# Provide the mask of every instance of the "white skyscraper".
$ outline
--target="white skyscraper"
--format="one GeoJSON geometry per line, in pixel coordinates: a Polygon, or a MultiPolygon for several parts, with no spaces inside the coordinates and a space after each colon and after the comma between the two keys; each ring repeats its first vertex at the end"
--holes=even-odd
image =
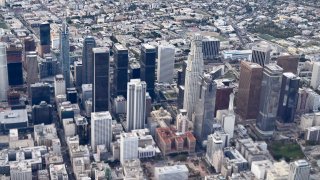
{"type": "Polygon", "coordinates": [[[235,122],[235,114],[233,108],[234,108],[233,103],[234,99],[234,95],[232,92],[230,95],[229,105],[229,109],[222,110],[218,110],[217,113],[216,117],[218,121],[222,126],[224,130],[230,136],[228,137],[233,138],[235,122]]]}
{"type": "Polygon", "coordinates": [[[137,135],[135,134],[137,133],[122,133],[120,136],[120,159],[121,163],[123,163],[127,160],[131,160],[139,158],[138,157],[138,140],[139,140],[137,135]]]}
{"type": "Polygon", "coordinates": [[[309,164],[306,160],[298,160],[296,161],[291,163],[290,166],[289,176],[288,180],[309,180],[310,178],[310,168],[311,168],[309,164]]]}
{"type": "Polygon", "coordinates": [[[313,67],[311,80],[311,84],[310,84],[312,88],[317,89],[319,87],[320,83],[320,62],[314,62],[313,67]]]}
{"type": "Polygon", "coordinates": [[[127,130],[128,132],[135,129],[143,129],[144,127],[146,115],[146,84],[145,82],[140,80],[141,79],[131,79],[127,86],[127,130]]]}
{"type": "Polygon", "coordinates": [[[157,81],[161,83],[172,83],[173,79],[174,66],[175,56],[175,47],[171,45],[160,45],[158,48],[158,56],[157,75],[157,81]]]}
{"type": "Polygon", "coordinates": [[[189,121],[187,114],[187,111],[183,109],[178,110],[181,112],[177,115],[176,120],[176,127],[179,132],[184,133],[187,131],[188,131],[189,121]]]}
{"type": "Polygon", "coordinates": [[[56,75],[54,80],[55,96],[55,97],[59,95],[63,95],[66,94],[66,87],[65,80],[62,74],[58,74],[60,75],[56,75]]]}
{"type": "Polygon", "coordinates": [[[206,158],[209,163],[215,168],[216,172],[220,172],[221,170],[222,161],[223,157],[223,148],[226,147],[227,136],[222,136],[218,133],[215,133],[208,136],[207,146],[206,153],[206,158]]]}
{"type": "Polygon", "coordinates": [[[9,88],[8,77],[7,61],[6,50],[6,44],[0,42],[0,101],[6,101],[7,99],[7,92],[9,88]]]}
{"type": "Polygon", "coordinates": [[[96,151],[96,149],[97,145],[107,145],[105,146],[109,148],[110,151],[110,144],[112,141],[112,118],[109,112],[107,111],[103,111],[105,112],[97,112],[91,113],[91,145],[93,150],[96,151]]]}
{"type": "Polygon", "coordinates": [[[196,103],[199,98],[199,93],[200,89],[198,88],[199,78],[203,73],[203,66],[204,66],[203,62],[202,43],[203,38],[200,34],[195,34],[193,41],[191,43],[191,50],[188,57],[188,61],[186,71],[185,83],[184,100],[183,109],[187,109],[189,119],[192,119],[192,115],[194,112],[196,103]]]}

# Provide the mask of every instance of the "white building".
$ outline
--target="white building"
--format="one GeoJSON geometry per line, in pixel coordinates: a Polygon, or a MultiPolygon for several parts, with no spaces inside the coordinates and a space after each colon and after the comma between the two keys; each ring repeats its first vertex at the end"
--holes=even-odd
{"type": "Polygon", "coordinates": [[[310,176],[310,171],[311,167],[307,161],[305,160],[297,160],[297,161],[290,163],[290,167],[289,176],[288,180],[309,180],[310,176]]]}
{"type": "Polygon", "coordinates": [[[312,88],[317,89],[318,89],[318,88],[320,84],[320,62],[314,62],[313,64],[313,68],[312,73],[311,82],[310,84],[312,88]]]}
{"type": "Polygon", "coordinates": [[[93,150],[96,151],[97,144],[98,145],[107,145],[105,146],[109,148],[110,151],[110,144],[112,141],[112,119],[111,114],[107,111],[103,111],[105,112],[97,112],[91,113],[91,145],[93,150]]]}
{"type": "Polygon", "coordinates": [[[125,114],[126,112],[127,101],[126,100],[124,97],[125,96],[120,95],[118,96],[114,99],[114,101],[115,113],[118,114],[125,114]]]}
{"type": "Polygon", "coordinates": [[[11,180],[32,180],[32,172],[31,165],[26,163],[21,162],[17,162],[17,163],[10,166],[10,174],[11,180]]]}
{"type": "Polygon", "coordinates": [[[233,138],[235,123],[235,116],[233,108],[234,94],[232,93],[230,94],[229,109],[227,110],[218,110],[216,116],[216,117],[218,121],[222,126],[224,130],[228,135],[229,133],[229,138],[233,138]]]}
{"type": "Polygon", "coordinates": [[[56,98],[58,95],[62,95],[66,94],[66,86],[65,81],[63,75],[59,74],[60,75],[56,75],[54,80],[55,96],[56,98]]]}
{"type": "Polygon", "coordinates": [[[274,163],[272,168],[268,169],[267,171],[267,175],[266,180],[288,180],[289,171],[289,167],[288,163],[287,163],[283,160],[284,161],[276,162],[274,163]]]}
{"type": "Polygon", "coordinates": [[[267,170],[271,168],[272,166],[272,162],[269,160],[264,160],[260,161],[253,161],[251,165],[251,172],[254,174],[256,178],[260,180],[264,180],[266,178],[267,170]]]}
{"type": "Polygon", "coordinates": [[[199,96],[200,90],[198,87],[199,80],[199,76],[203,74],[203,67],[204,65],[203,62],[202,43],[203,37],[198,34],[197,33],[191,43],[191,50],[188,57],[188,61],[186,70],[185,83],[184,100],[183,109],[187,109],[189,119],[192,119],[192,115],[195,111],[195,106],[199,96]]]}
{"type": "Polygon", "coordinates": [[[9,89],[8,74],[7,63],[6,48],[6,44],[0,42],[0,102],[2,101],[6,101],[7,99],[7,92],[9,89]]]}
{"type": "Polygon", "coordinates": [[[146,86],[147,86],[145,82],[140,80],[141,79],[131,79],[127,86],[127,131],[130,131],[134,129],[143,129],[145,124],[146,112],[146,86]]]}
{"type": "Polygon", "coordinates": [[[178,110],[181,112],[177,115],[176,120],[176,128],[179,132],[184,133],[188,131],[189,121],[187,114],[187,111],[183,109],[178,110]]]}
{"type": "Polygon", "coordinates": [[[134,133],[122,133],[120,136],[120,160],[122,164],[126,161],[129,160],[137,159],[138,157],[138,136],[134,133]]]}
{"type": "Polygon", "coordinates": [[[226,147],[226,138],[222,137],[217,133],[215,133],[210,135],[209,134],[207,144],[206,157],[207,161],[214,167],[217,173],[218,173],[221,171],[221,167],[223,158],[223,148],[226,147]]]}
{"type": "Polygon", "coordinates": [[[53,180],[68,180],[68,174],[66,169],[65,164],[56,165],[52,164],[49,167],[50,175],[50,179],[53,180]]]}
{"type": "Polygon", "coordinates": [[[159,45],[158,48],[158,56],[157,75],[157,81],[160,83],[172,83],[173,79],[174,68],[175,56],[175,47],[171,45],[159,45]]]}
{"type": "Polygon", "coordinates": [[[76,126],[72,118],[67,118],[69,119],[64,119],[62,120],[63,124],[63,128],[65,133],[65,137],[71,137],[76,135],[76,126]]]}
{"type": "Polygon", "coordinates": [[[155,179],[158,180],[187,180],[188,178],[188,174],[189,172],[187,167],[185,166],[187,165],[175,165],[173,166],[155,167],[155,179]]]}

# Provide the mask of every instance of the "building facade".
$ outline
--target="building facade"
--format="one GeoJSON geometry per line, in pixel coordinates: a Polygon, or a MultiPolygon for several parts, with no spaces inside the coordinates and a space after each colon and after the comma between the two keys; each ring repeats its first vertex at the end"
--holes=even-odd
{"type": "Polygon", "coordinates": [[[92,49],[97,46],[96,45],[95,39],[91,36],[87,36],[84,40],[82,52],[82,83],[85,84],[92,84],[93,80],[93,53],[92,49]]]}
{"type": "Polygon", "coordinates": [[[175,56],[175,47],[171,45],[162,45],[158,46],[158,55],[157,74],[157,81],[160,83],[172,83],[173,79],[174,68],[175,56]]]}
{"type": "Polygon", "coordinates": [[[112,141],[112,119],[111,114],[107,111],[103,112],[95,112],[91,113],[91,144],[93,151],[96,151],[97,146],[100,145],[104,145],[110,149],[110,144],[112,141]]]}
{"type": "Polygon", "coordinates": [[[70,54],[69,36],[69,31],[68,26],[66,21],[65,20],[62,24],[62,26],[60,34],[60,62],[62,66],[62,73],[65,80],[65,84],[66,88],[67,88],[71,87],[70,74],[70,57],[69,52],[70,54]]]}
{"type": "Polygon", "coordinates": [[[113,95],[116,96],[121,95],[125,97],[127,96],[127,83],[129,79],[128,68],[129,61],[128,50],[127,48],[120,44],[115,44],[113,48],[113,51],[114,55],[113,55],[115,67],[114,70],[114,77],[113,81],[114,87],[114,91],[113,95]]]}
{"type": "Polygon", "coordinates": [[[146,82],[147,86],[147,91],[152,98],[154,98],[155,77],[155,73],[156,57],[156,49],[154,46],[147,44],[143,44],[141,47],[141,53],[140,66],[141,64],[140,72],[140,76],[141,80],[146,82]]]}

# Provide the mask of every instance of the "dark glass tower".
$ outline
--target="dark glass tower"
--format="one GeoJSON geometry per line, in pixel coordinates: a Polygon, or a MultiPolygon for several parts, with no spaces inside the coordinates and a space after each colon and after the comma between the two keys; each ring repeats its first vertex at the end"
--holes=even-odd
{"type": "Polygon", "coordinates": [[[43,57],[44,54],[46,54],[50,53],[51,35],[50,37],[50,24],[47,22],[40,24],[40,55],[43,57]]]}
{"type": "Polygon", "coordinates": [[[70,50],[69,41],[69,32],[68,28],[67,23],[65,20],[62,25],[62,26],[60,34],[60,62],[62,66],[62,73],[64,77],[66,85],[66,88],[68,88],[71,86],[70,79],[70,58],[69,54],[70,50]]]}
{"type": "Polygon", "coordinates": [[[268,64],[270,65],[266,65],[264,69],[262,82],[260,99],[259,114],[257,120],[257,125],[258,129],[262,131],[262,133],[265,133],[274,131],[275,127],[275,121],[277,116],[277,112],[281,87],[281,82],[283,69],[280,67],[274,64],[268,64]]]}
{"type": "Polygon", "coordinates": [[[156,54],[156,49],[154,46],[147,44],[143,44],[141,47],[141,61],[140,59],[141,69],[140,76],[141,80],[146,82],[147,86],[147,91],[152,98],[153,100],[155,93],[154,94],[155,80],[155,72],[156,54]]]}
{"type": "Polygon", "coordinates": [[[290,72],[286,72],[288,73],[283,73],[282,80],[281,90],[280,94],[278,110],[278,115],[280,122],[285,123],[293,123],[297,104],[299,95],[298,93],[299,89],[299,84],[300,78],[290,72]]]}
{"type": "Polygon", "coordinates": [[[50,104],[50,88],[49,84],[45,83],[36,83],[31,85],[31,101],[32,105],[38,105],[43,101],[44,101],[48,104],[50,104]]]}
{"type": "Polygon", "coordinates": [[[114,96],[121,95],[125,97],[127,96],[127,92],[128,72],[128,60],[129,62],[128,55],[128,49],[124,47],[120,44],[115,44],[113,48],[114,58],[115,67],[114,72],[114,77],[113,81],[114,85],[114,96]]]}
{"type": "Polygon", "coordinates": [[[82,84],[92,84],[93,80],[93,56],[92,47],[93,49],[96,45],[95,39],[91,36],[89,36],[84,39],[84,41],[82,55],[82,84]]]}
{"type": "Polygon", "coordinates": [[[93,108],[93,112],[109,111],[110,107],[109,103],[110,95],[110,85],[109,80],[110,60],[109,62],[110,56],[110,50],[107,48],[93,48],[93,60],[94,66],[93,73],[94,77],[93,84],[93,99],[92,104],[93,108]]]}

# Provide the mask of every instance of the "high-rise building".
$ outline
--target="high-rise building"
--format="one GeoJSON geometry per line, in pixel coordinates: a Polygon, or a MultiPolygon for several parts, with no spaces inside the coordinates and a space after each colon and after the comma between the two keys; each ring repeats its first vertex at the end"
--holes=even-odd
{"type": "Polygon", "coordinates": [[[91,113],[91,146],[94,152],[95,151],[96,151],[97,146],[100,145],[104,145],[110,149],[110,144],[112,141],[112,119],[111,114],[107,111],[103,112],[95,112],[91,113]]]}
{"type": "Polygon", "coordinates": [[[38,64],[37,55],[35,51],[28,51],[26,55],[27,73],[27,81],[28,91],[30,91],[30,85],[35,83],[38,82],[39,78],[38,77],[38,64]]]}
{"type": "Polygon", "coordinates": [[[131,160],[139,158],[138,157],[138,136],[134,133],[122,133],[120,136],[120,159],[121,163],[123,163],[127,160],[131,160]]]}
{"type": "Polygon", "coordinates": [[[267,44],[259,44],[253,47],[252,48],[252,56],[251,61],[258,64],[263,67],[267,64],[269,64],[271,57],[271,49],[269,45],[267,44]]]}
{"type": "Polygon", "coordinates": [[[74,77],[75,85],[77,89],[80,89],[82,84],[82,61],[75,61],[74,64],[74,77]]]}
{"type": "Polygon", "coordinates": [[[205,156],[207,160],[215,169],[218,174],[221,170],[221,169],[223,154],[223,148],[226,147],[226,138],[222,136],[221,137],[219,133],[215,133],[210,135],[207,137],[207,143],[206,156],[205,156]]]}
{"type": "Polygon", "coordinates": [[[295,75],[291,72],[285,72],[287,73],[283,73],[282,80],[281,90],[280,93],[278,109],[278,115],[280,122],[285,123],[293,123],[294,121],[295,114],[299,95],[298,93],[299,91],[299,86],[300,78],[295,75]]]}
{"type": "Polygon", "coordinates": [[[206,75],[204,76],[200,76],[198,88],[200,89],[200,95],[197,102],[195,110],[194,131],[195,136],[199,142],[206,140],[208,136],[211,132],[211,128],[213,123],[215,106],[215,102],[216,90],[217,86],[210,75],[206,75]]]}
{"type": "Polygon", "coordinates": [[[45,83],[34,83],[36,84],[32,84],[30,88],[31,92],[31,104],[33,105],[37,105],[44,101],[49,104],[51,103],[50,98],[50,88],[49,84],[45,83]]]}
{"type": "Polygon", "coordinates": [[[7,63],[6,48],[6,44],[0,42],[0,101],[7,101],[7,94],[9,89],[8,74],[7,63]]]}
{"type": "Polygon", "coordinates": [[[33,124],[35,125],[44,123],[45,124],[51,124],[53,119],[53,109],[52,105],[48,104],[44,101],[43,101],[38,105],[36,105],[32,106],[32,116],[33,124]]]}
{"type": "Polygon", "coordinates": [[[85,84],[92,84],[93,82],[93,53],[92,49],[97,46],[96,45],[95,39],[91,36],[87,36],[84,40],[82,54],[82,83],[85,84]]]}
{"type": "Polygon", "coordinates": [[[176,165],[172,166],[156,167],[155,168],[155,179],[158,180],[187,180],[189,175],[189,171],[186,165],[176,165]]]}
{"type": "Polygon", "coordinates": [[[157,75],[157,81],[160,83],[172,83],[173,79],[174,68],[175,56],[175,47],[171,45],[159,45],[158,48],[158,56],[157,75]]]}
{"type": "Polygon", "coordinates": [[[69,88],[71,86],[70,77],[70,57],[69,52],[70,54],[69,36],[69,31],[68,26],[66,21],[65,20],[62,24],[62,26],[60,34],[60,62],[62,66],[62,73],[65,80],[65,84],[66,88],[69,88]]]}
{"type": "Polygon", "coordinates": [[[217,85],[216,95],[215,102],[215,116],[218,109],[219,110],[227,109],[229,105],[230,95],[232,92],[233,94],[234,84],[230,81],[232,80],[226,79],[217,79],[213,81],[215,81],[217,85]]]}
{"type": "Polygon", "coordinates": [[[110,77],[109,78],[110,64],[110,50],[107,48],[94,48],[92,49],[93,55],[93,85],[92,83],[93,89],[93,99],[92,103],[93,107],[93,112],[108,111],[109,111],[110,107],[109,100],[110,102],[110,85],[109,81],[110,77]]]}
{"type": "Polygon", "coordinates": [[[185,81],[184,102],[183,109],[187,109],[189,119],[192,119],[192,114],[193,114],[195,110],[196,102],[198,99],[200,90],[198,87],[199,77],[204,74],[203,73],[203,68],[204,64],[203,63],[202,42],[203,38],[200,34],[196,34],[193,39],[191,43],[191,50],[188,57],[188,61],[187,65],[185,81]]]}
{"type": "Polygon", "coordinates": [[[229,101],[229,105],[228,109],[220,110],[217,111],[217,117],[216,115],[217,120],[222,126],[223,130],[228,134],[230,138],[233,138],[234,133],[235,121],[234,104],[234,95],[232,92],[230,95],[229,101]]]}
{"type": "Polygon", "coordinates": [[[130,67],[129,70],[130,74],[129,72],[129,79],[140,79],[141,69],[141,67],[139,63],[135,62],[134,62],[132,63],[131,63],[129,67],[130,67]]]}
{"type": "Polygon", "coordinates": [[[39,53],[41,57],[44,57],[44,54],[49,54],[51,50],[50,48],[51,44],[51,39],[50,28],[50,24],[47,22],[43,22],[45,23],[40,24],[40,53],[39,53]]]}
{"type": "Polygon", "coordinates": [[[220,41],[218,39],[210,38],[207,37],[203,39],[202,44],[203,58],[204,60],[208,60],[212,61],[219,55],[220,45],[220,41]]]}
{"type": "Polygon", "coordinates": [[[263,74],[263,68],[259,65],[258,64],[245,61],[241,61],[240,78],[237,99],[237,109],[239,113],[242,117],[244,119],[256,119],[258,115],[259,111],[259,108],[261,85],[263,74]]]}
{"type": "Polygon", "coordinates": [[[129,56],[128,55],[128,49],[123,46],[124,45],[119,44],[115,44],[113,48],[113,50],[114,56],[113,54],[115,67],[114,70],[114,76],[113,81],[114,87],[114,91],[113,95],[116,96],[121,95],[125,97],[127,96],[127,84],[129,76],[128,71],[129,56]]]}
{"type": "Polygon", "coordinates": [[[152,98],[156,98],[154,96],[155,78],[155,73],[156,55],[156,49],[154,46],[147,44],[143,44],[141,47],[141,56],[140,63],[141,67],[140,76],[141,80],[146,82],[147,86],[147,91],[152,98]]]}
{"type": "Polygon", "coordinates": [[[288,180],[309,180],[310,178],[310,171],[311,167],[307,161],[305,160],[299,160],[292,162],[290,165],[289,175],[288,180]]]}
{"type": "Polygon", "coordinates": [[[26,163],[22,162],[20,162],[18,163],[12,164],[10,167],[10,179],[13,180],[28,180],[32,179],[32,171],[31,164],[26,163]]]}
{"type": "Polygon", "coordinates": [[[86,118],[81,116],[78,116],[74,118],[76,126],[76,132],[79,137],[79,142],[81,145],[85,145],[87,144],[89,139],[88,122],[86,118]]]}
{"type": "Polygon", "coordinates": [[[23,74],[22,59],[22,55],[23,49],[22,44],[18,44],[12,43],[11,45],[10,43],[6,50],[7,59],[7,63],[8,75],[9,85],[14,86],[18,86],[23,84],[23,74]]]}
{"type": "Polygon", "coordinates": [[[299,61],[300,60],[300,56],[294,55],[285,55],[283,56],[279,56],[277,59],[277,65],[281,67],[282,69],[283,67],[283,72],[291,72],[295,74],[297,73],[299,61]]]}
{"type": "Polygon", "coordinates": [[[189,120],[187,115],[187,111],[183,109],[181,109],[180,108],[179,113],[176,118],[176,127],[178,132],[184,133],[188,131],[189,129],[189,120]]]}
{"type": "Polygon", "coordinates": [[[314,62],[313,64],[313,68],[312,73],[311,82],[310,84],[313,89],[318,89],[320,84],[320,62],[314,62]]]}
{"type": "Polygon", "coordinates": [[[24,51],[25,53],[31,51],[35,51],[36,49],[36,44],[34,39],[33,36],[26,36],[28,37],[24,38],[24,51]]]}
{"type": "Polygon", "coordinates": [[[140,80],[141,79],[131,79],[127,86],[127,130],[128,132],[135,129],[142,129],[144,128],[146,113],[146,92],[147,86],[145,82],[140,80]]]}
{"type": "Polygon", "coordinates": [[[275,122],[277,115],[278,106],[281,88],[281,84],[282,76],[283,69],[277,65],[273,64],[269,64],[271,65],[266,65],[263,72],[263,78],[261,88],[260,102],[259,109],[259,114],[257,120],[257,128],[265,134],[272,133],[275,127],[275,122]]]}
{"type": "Polygon", "coordinates": [[[41,79],[54,76],[58,74],[60,69],[59,66],[60,66],[58,61],[56,60],[58,59],[53,59],[52,57],[48,56],[49,57],[45,57],[45,59],[40,59],[38,66],[39,68],[39,75],[40,79],[41,79]]]}
{"type": "Polygon", "coordinates": [[[59,95],[65,95],[66,93],[66,85],[64,77],[62,74],[58,74],[60,75],[56,75],[54,80],[54,84],[55,92],[54,90],[55,94],[55,97],[59,95]]]}

